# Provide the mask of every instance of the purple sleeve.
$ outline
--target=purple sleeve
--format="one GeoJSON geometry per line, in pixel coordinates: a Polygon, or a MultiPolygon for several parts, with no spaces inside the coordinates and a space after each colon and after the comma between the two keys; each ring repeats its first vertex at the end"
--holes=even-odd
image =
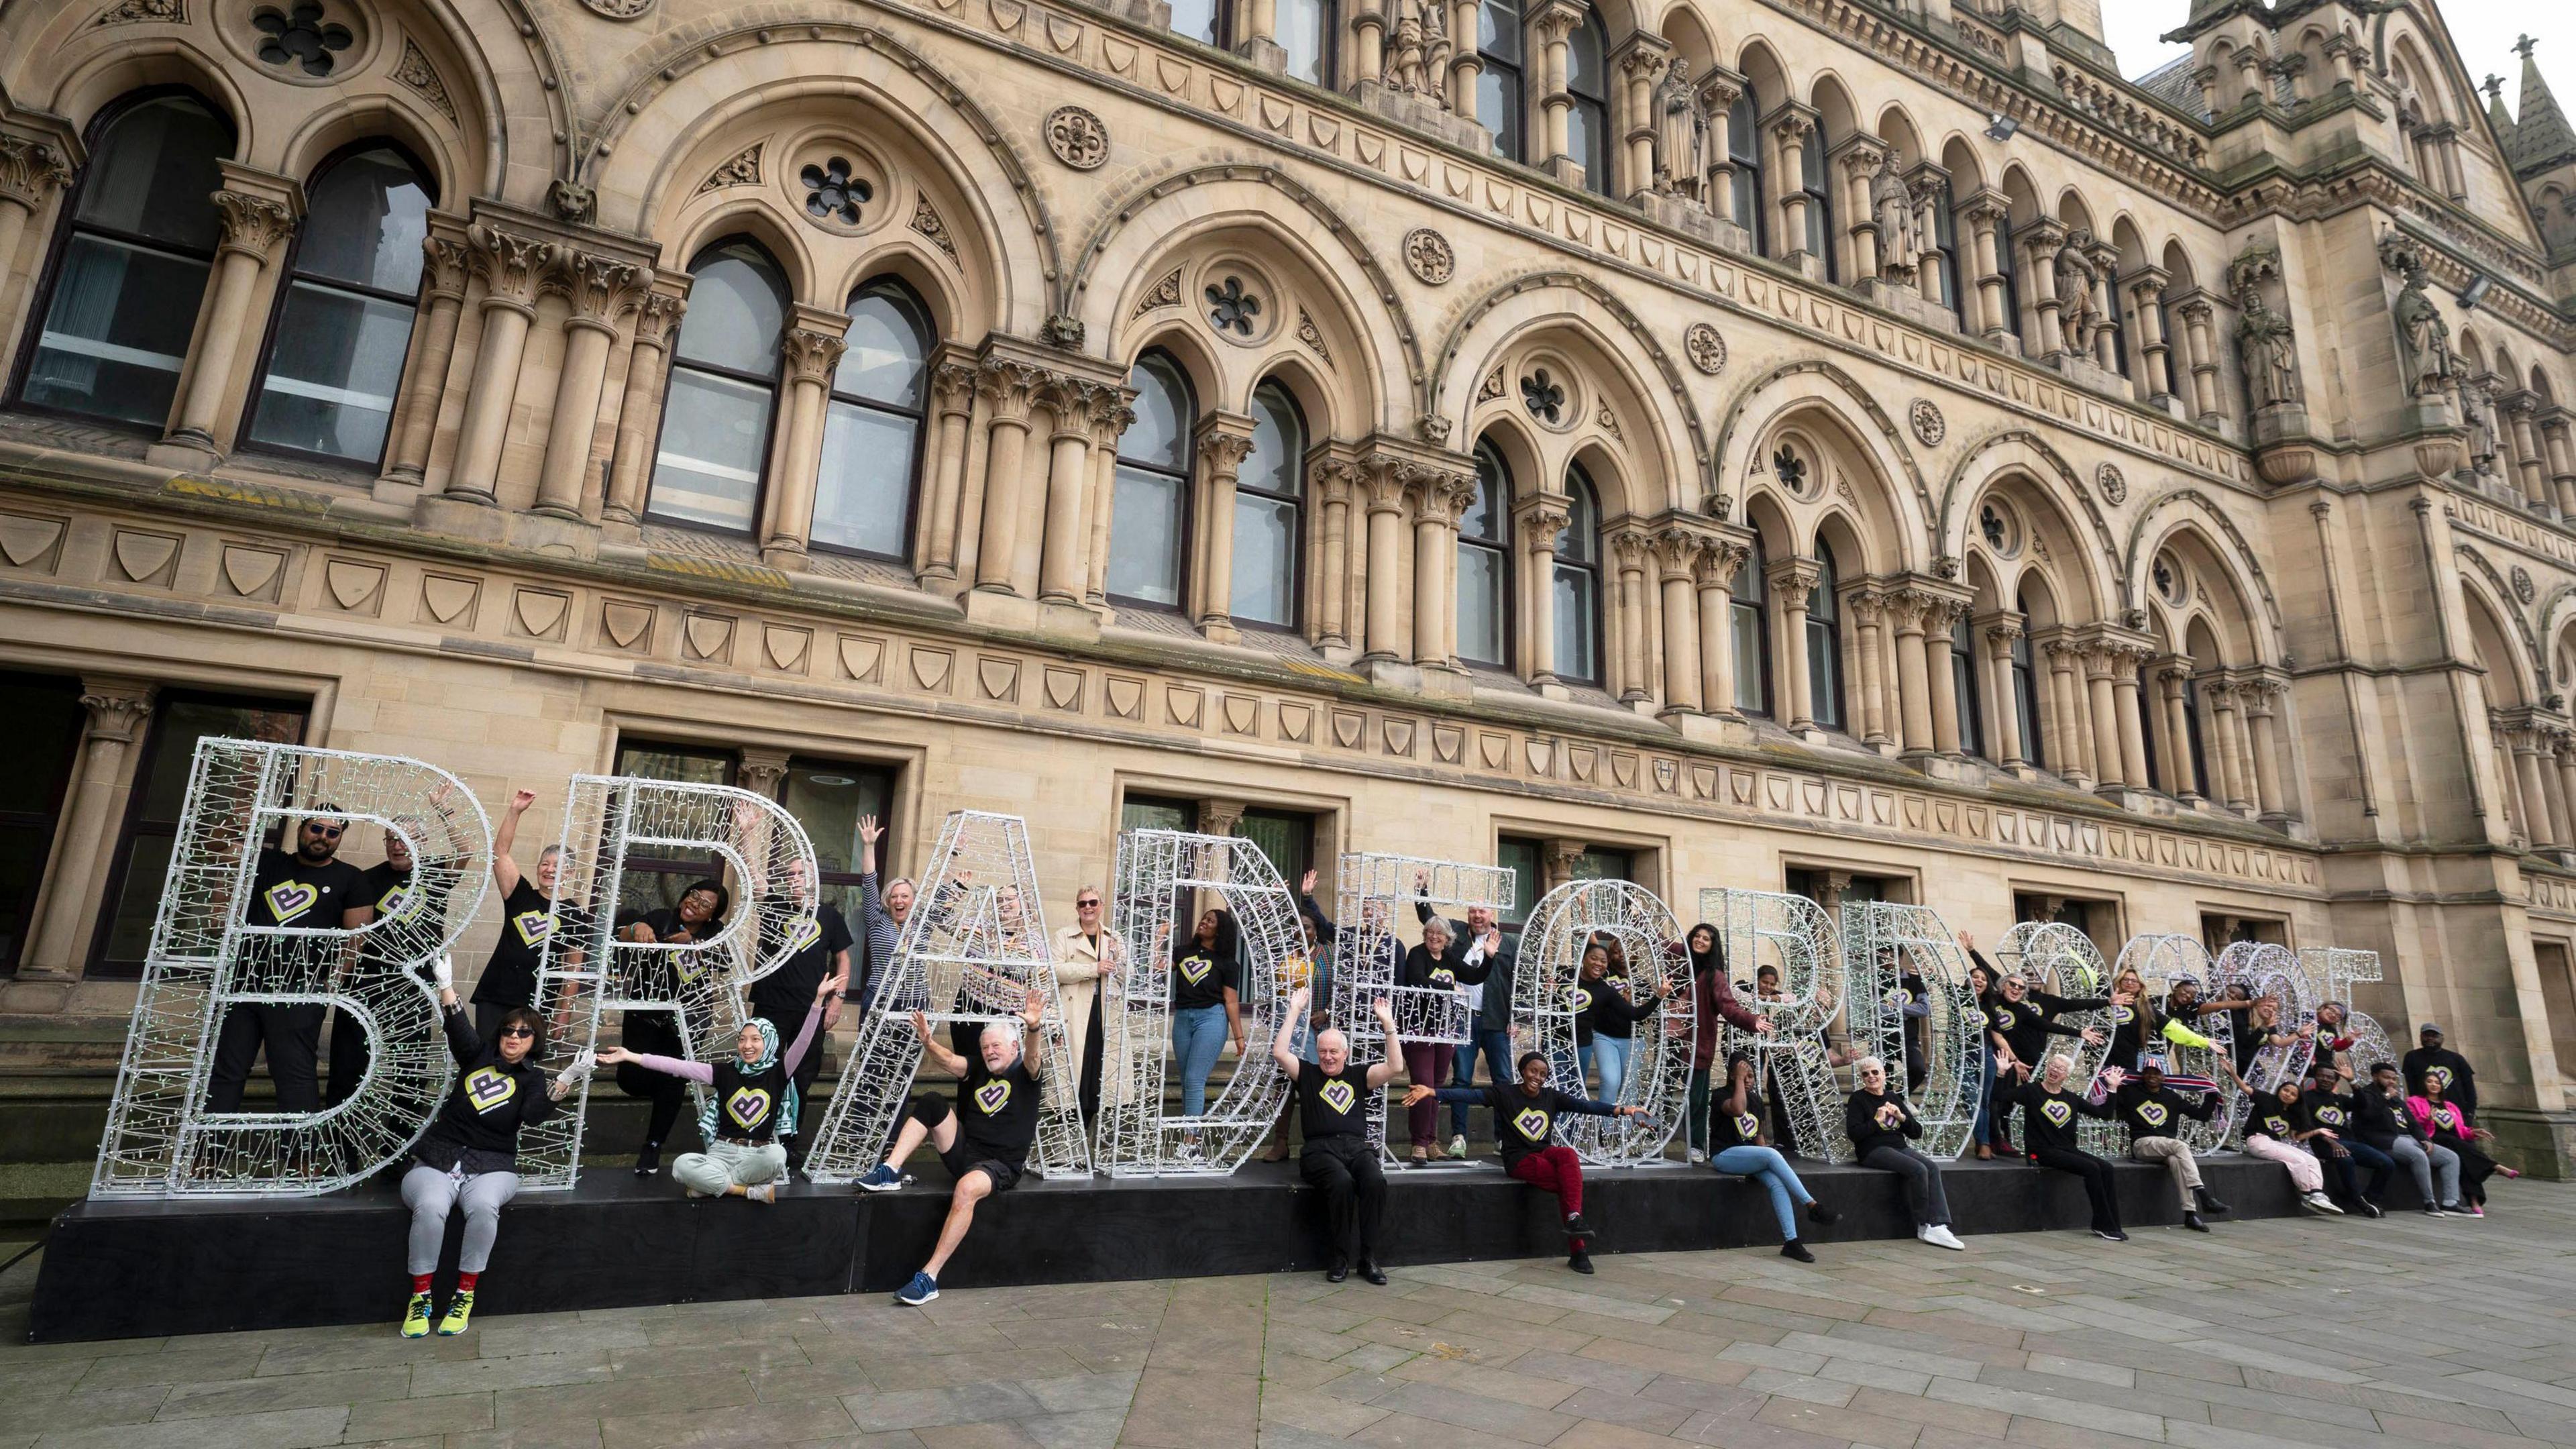
{"type": "Polygon", "coordinates": [[[712,1068],[709,1064],[650,1054],[636,1054],[633,1059],[639,1064],[653,1071],[706,1085],[712,1084],[712,1068]]]}
{"type": "Polygon", "coordinates": [[[818,1005],[810,1008],[798,1035],[781,1059],[782,1065],[789,1076],[793,1077],[811,1044],[821,1018],[822,1008],[818,1005]]]}

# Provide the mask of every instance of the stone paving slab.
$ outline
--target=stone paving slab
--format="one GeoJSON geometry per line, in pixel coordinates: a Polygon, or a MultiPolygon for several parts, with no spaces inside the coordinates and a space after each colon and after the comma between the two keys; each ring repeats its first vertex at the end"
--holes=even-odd
{"type": "Polygon", "coordinates": [[[1993,1449],[2112,1449],[2143,1443],[2229,1449],[2426,1445],[2484,1449],[2576,1440],[2576,1188],[2503,1183],[2487,1220],[2286,1219],[2222,1226],[2210,1237],[2153,1229],[2120,1246],[2075,1233],[1971,1238],[1964,1254],[1893,1241],[1825,1246],[1813,1268],[1766,1251],[1601,1257],[1591,1279],[1549,1260],[1399,1269],[1386,1289],[1304,1275],[951,1292],[923,1311],[852,1296],[489,1318],[462,1338],[401,1341],[390,1325],[87,1344],[24,1345],[33,1260],[0,1277],[0,1449],[285,1449],[331,1445],[504,1449],[651,1449],[664,1445],[861,1446],[865,1449],[1508,1449],[1993,1449]]]}

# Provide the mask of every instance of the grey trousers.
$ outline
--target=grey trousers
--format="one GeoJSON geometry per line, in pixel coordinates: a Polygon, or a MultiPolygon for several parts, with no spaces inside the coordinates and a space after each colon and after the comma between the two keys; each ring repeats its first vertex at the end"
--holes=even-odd
{"type": "Polygon", "coordinates": [[[520,1179],[515,1172],[487,1172],[461,1177],[416,1162],[402,1180],[402,1197],[413,1216],[408,1240],[407,1271],[414,1276],[436,1272],[448,1217],[460,1203],[466,1216],[458,1270],[477,1274],[485,1269],[497,1232],[500,1209],[519,1191],[520,1179]]]}
{"type": "Polygon", "coordinates": [[[2189,1146],[2178,1139],[2169,1137],[2143,1137],[2133,1140],[2131,1154],[2137,1161],[2159,1163],[2167,1169],[2175,1185],[2184,1212],[2196,1210],[2194,1191],[2202,1187],[2195,1156],[2189,1146]]]}
{"type": "Polygon", "coordinates": [[[2460,1159],[2452,1150],[2438,1144],[2421,1144],[2409,1135],[2393,1139],[2386,1151],[2408,1170],[2424,1202],[2429,1205],[2457,1204],[2461,1199],[2459,1187],[2460,1159]],[[2438,1196],[2435,1187],[2436,1173],[2441,1181],[2438,1196]]]}

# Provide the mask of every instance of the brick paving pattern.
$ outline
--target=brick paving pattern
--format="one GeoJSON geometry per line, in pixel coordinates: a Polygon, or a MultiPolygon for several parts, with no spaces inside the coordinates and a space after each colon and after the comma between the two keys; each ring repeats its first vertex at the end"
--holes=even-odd
{"type": "Polygon", "coordinates": [[[33,1260],[0,1277],[0,1449],[291,1449],[328,1444],[482,1447],[861,1444],[872,1449],[1325,1449],[1548,1445],[1555,1449],[1783,1449],[2175,1446],[2576,1444],[2576,1193],[2553,1183],[2499,1184],[2496,1215],[2481,1221],[2299,1219],[2224,1225],[2208,1238],[2159,1228],[2118,1247],[2075,1233],[1970,1238],[1964,1255],[1901,1242],[1822,1246],[1814,1269],[1759,1251],[1600,1257],[1596,1278],[1531,1261],[1401,1269],[1388,1289],[1303,1275],[950,1292],[923,1311],[852,1297],[490,1318],[461,1338],[402,1341],[385,1325],[37,1347],[22,1344],[33,1260]]]}

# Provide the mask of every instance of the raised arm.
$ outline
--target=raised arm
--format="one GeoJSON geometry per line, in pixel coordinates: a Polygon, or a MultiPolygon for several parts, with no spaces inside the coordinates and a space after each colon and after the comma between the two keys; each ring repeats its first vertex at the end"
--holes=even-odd
{"type": "Polygon", "coordinates": [[[1302,876],[1299,888],[1297,902],[1300,913],[1313,927],[1319,944],[1329,949],[1338,944],[1338,928],[1316,902],[1313,893],[1317,879],[1317,872],[1309,868],[1302,876]]]}
{"type": "Polygon", "coordinates": [[[1041,1032],[1045,997],[1037,986],[1025,988],[1021,1017],[1022,1041],[1022,1060],[1033,1078],[1043,1073],[1044,1061],[1041,1046],[1041,1032]]]}
{"type": "Polygon", "coordinates": [[[523,789],[515,791],[506,806],[494,838],[491,871],[493,882],[505,898],[515,890],[523,874],[513,855],[518,830],[523,816],[534,803],[534,792],[523,789]]]}
{"type": "Polygon", "coordinates": [[[1300,1072],[1302,1065],[1293,1048],[1297,1029],[1307,1018],[1311,992],[1310,987],[1298,986],[1292,994],[1271,1045],[1271,1058],[1282,1070],[1293,1078],[1300,1072]]]}
{"type": "Polygon", "coordinates": [[[1395,1076],[1400,1064],[1396,1059],[1394,1047],[1397,1030],[1390,1003],[1387,999],[1381,998],[1372,1002],[1371,1011],[1381,1027],[1387,1054],[1369,1067],[1366,1076],[1369,1087],[1374,1090],[1384,1087],[1395,1076]]]}
{"type": "Polygon", "coordinates": [[[923,1012],[915,1009],[911,1014],[913,1028],[930,1061],[949,1076],[962,1077],[967,1069],[967,1060],[936,1039],[923,1012]]]}
{"type": "Polygon", "coordinates": [[[814,1001],[796,1038],[781,1059],[786,1071],[792,1078],[803,1061],[820,1026],[827,1004],[837,997],[839,984],[836,978],[828,977],[819,987],[814,1001]]]}

